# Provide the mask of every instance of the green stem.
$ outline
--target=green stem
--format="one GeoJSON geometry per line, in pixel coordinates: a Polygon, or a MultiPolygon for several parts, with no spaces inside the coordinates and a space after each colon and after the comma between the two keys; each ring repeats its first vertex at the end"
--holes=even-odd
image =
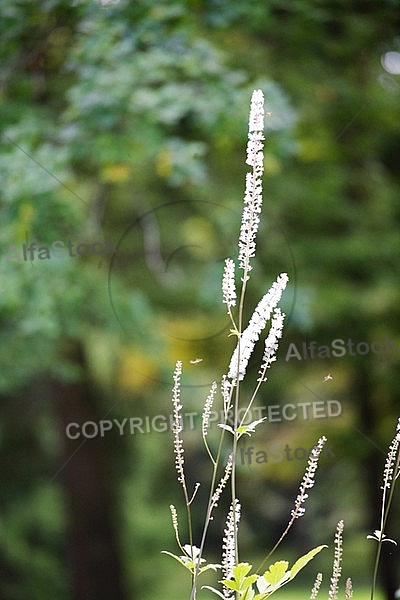
{"type": "MultiPolygon", "coordinates": [[[[238,351],[237,372],[234,407],[234,424],[233,428],[234,432],[233,441],[232,456],[233,464],[231,480],[231,491],[233,511],[234,535],[235,563],[239,564],[238,529],[236,505],[236,462],[238,437],[237,433],[238,425],[238,417],[240,394],[240,388],[239,373],[241,353],[241,338],[243,327],[243,315],[244,301],[246,289],[248,268],[248,261],[245,266],[239,304],[238,325],[238,331],[239,335],[238,340],[238,351]]],[[[239,594],[236,592],[236,599],[239,600],[239,594]]]]}
{"type": "Polygon", "coordinates": [[[261,570],[265,563],[273,554],[276,550],[289,531],[294,522],[296,516],[293,516],[289,522],[286,528],[282,534],[279,539],[270,551],[265,557],[260,564],[256,571],[257,574],[261,570]]]}
{"type": "Polygon", "coordinates": [[[384,530],[385,529],[390,510],[394,492],[395,484],[397,478],[396,474],[398,474],[400,462],[400,455],[399,448],[397,451],[397,457],[395,465],[393,472],[394,476],[391,487],[386,508],[385,507],[385,497],[386,487],[383,492],[382,507],[382,512],[383,516],[381,519],[381,523],[380,538],[378,542],[378,547],[375,560],[372,582],[371,589],[371,600],[373,600],[375,592],[379,564],[383,540],[384,530]]]}
{"type": "MultiPolygon", "coordinates": [[[[196,587],[200,566],[200,562],[204,548],[206,537],[211,519],[212,511],[214,507],[212,500],[213,495],[215,491],[215,486],[217,478],[217,474],[222,452],[225,430],[222,428],[217,454],[215,461],[211,458],[213,461],[213,471],[206,513],[200,546],[199,558],[195,568],[192,583],[192,588],[190,600],[195,600],[196,587]]],[[[228,414],[226,414],[224,424],[226,424],[228,414]]]]}

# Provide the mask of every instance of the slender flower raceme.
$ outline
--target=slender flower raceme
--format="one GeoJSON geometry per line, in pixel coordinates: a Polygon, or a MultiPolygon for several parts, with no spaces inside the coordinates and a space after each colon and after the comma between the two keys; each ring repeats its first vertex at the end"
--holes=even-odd
{"type": "Polygon", "coordinates": [[[343,520],[340,520],[337,526],[337,530],[335,536],[335,550],[334,555],[333,570],[330,587],[329,594],[329,600],[337,600],[338,591],[340,578],[342,569],[341,564],[343,552],[343,546],[342,537],[344,526],[343,520]]]}
{"type": "Polygon", "coordinates": [[[172,429],[174,436],[174,442],[175,464],[179,482],[185,487],[184,462],[184,454],[183,441],[180,437],[180,434],[183,428],[182,423],[181,412],[182,406],[180,402],[180,380],[182,372],[182,361],[177,361],[173,377],[174,381],[172,402],[173,404],[173,425],[172,429]]]}
{"type": "Polygon", "coordinates": [[[278,348],[278,341],[282,336],[283,323],[285,316],[278,307],[274,311],[274,315],[272,319],[271,327],[265,342],[265,347],[262,365],[259,371],[260,377],[257,382],[267,381],[267,370],[276,359],[276,352],[278,348]]]}
{"type": "MultiPolygon", "coordinates": [[[[221,561],[223,579],[231,579],[233,575],[232,568],[236,565],[235,550],[235,527],[237,528],[240,518],[240,513],[241,507],[239,501],[236,499],[231,505],[226,522],[226,526],[224,531],[222,560],[221,561]]],[[[225,586],[224,585],[223,590],[224,598],[230,599],[234,597],[234,592],[225,586]]]]}
{"type": "Polygon", "coordinates": [[[217,388],[217,383],[213,381],[210,392],[206,400],[202,416],[202,431],[203,437],[207,436],[208,431],[209,427],[209,421],[214,399],[216,394],[217,388]]]}
{"type": "Polygon", "coordinates": [[[232,455],[230,455],[227,462],[224,473],[212,497],[211,503],[212,507],[217,506],[222,492],[226,485],[231,475],[233,466],[232,455]]]}
{"type": "Polygon", "coordinates": [[[257,306],[251,318],[247,327],[243,332],[240,339],[240,344],[238,343],[232,356],[229,368],[228,377],[234,380],[237,378],[242,381],[245,375],[247,366],[255,345],[259,338],[261,333],[280,299],[288,281],[288,277],[286,273],[282,273],[273,284],[269,291],[266,293],[257,306]],[[239,345],[240,347],[240,359],[238,368],[238,361],[239,345]]]}
{"type": "Polygon", "coordinates": [[[222,285],[223,299],[223,303],[227,305],[228,311],[236,305],[236,298],[235,275],[235,264],[233,260],[228,257],[225,261],[225,266],[223,276],[222,285]]]}
{"type": "Polygon", "coordinates": [[[249,122],[249,128],[246,163],[254,168],[251,173],[246,174],[246,181],[244,201],[244,206],[239,241],[239,266],[247,273],[251,270],[250,259],[255,256],[256,244],[256,236],[260,219],[259,215],[261,211],[262,199],[263,154],[264,126],[264,98],[262,90],[255,90],[252,95],[249,122]]]}
{"type": "Polygon", "coordinates": [[[346,580],[345,595],[345,600],[351,600],[351,599],[353,596],[353,590],[351,577],[346,580]]]}
{"type": "Polygon", "coordinates": [[[304,515],[305,511],[303,505],[308,497],[306,490],[311,489],[315,483],[314,477],[318,466],[318,460],[325,444],[328,439],[324,436],[318,439],[318,444],[312,450],[309,459],[307,468],[300,486],[298,495],[295,502],[295,509],[291,511],[292,518],[298,518],[304,515]]]}
{"type": "Polygon", "coordinates": [[[181,550],[183,551],[183,550],[179,535],[178,519],[177,512],[175,506],[171,504],[170,507],[172,521],[173,527],[174,530],[177,543],[181,550]]]}
{"type": "Polygon", "coordinates": [[[226,375],[223,375],[221,381],[221,392],[223,400],[223,409],[224,413],[225,421],[228,420],[229,412],[232,408],[231,399],[232,385],[226,375]]]}
{"type": "Polygon", "coordinates": [[[315,580],[311,593],[310,598],[310,600],[316,600],[322,581],[323,578],[322,573],[318,573],[315,580]]]}
{"type": "Polygon", "coordinates": [[[382,488],[385,496],[385,489],[390,489],[394,474],[395,480],[398,476],[398,472],[394,473],[394,469],[395,465],[400,442],[400,418],[397,423],[396,434],[389,448],[385,464],[384,475],[383,474],[384,482],[382,488]]]}

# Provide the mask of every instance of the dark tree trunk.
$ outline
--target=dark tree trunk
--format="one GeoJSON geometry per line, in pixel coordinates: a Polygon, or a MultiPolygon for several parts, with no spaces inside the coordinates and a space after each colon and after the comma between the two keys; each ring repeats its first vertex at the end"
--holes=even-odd
{"type": "MultiPolygon", "coordinates": [[[[96,401],[93,391],[86,380],[78,383],[50,382],[50,390],[57,417],[62,443],[62,454],[59,461],[61,470],[58,476],[63,485],[67,510],[67,540],[71,579],[71,600],[122,600],[126,597],[123,588],[120,558],[116,532],[115,471],[112,467],[112,452],[108,452],[109,444],[106,437],[97,436],[89,440],[82,436],[76,439],[70,439],[66,434],[66,428],[69,423],[76,423],[81,427],[87,420],[98,424],[105,414],[99,414],[100,403],[96,401]]],[[[85,368],[83,356],[80,349],[75,359],[85,368]]],[[[93,426],[88,426],[87,431],[90,435],[93,426]]],[[[74,428],[70,435],[75,435],[78,429],[74,428]]]]}
{"type": "MultiPolygon", "coordinates": [[[[371,444],[370,451],[365,455],[362,466],[368,498],[369,512],[368,524],[370,533],[379,528],[381,509],[383,472],[386,458],[385,453],[389,446],[391,440],[387,440],[385,446],[381,445],[382,452],[371,444]]],[[[359,366],[355,383],[355,392],[361,399],[360,425],[361,423],[361,432],[380,447],[377,426],[381,419],[380,411],[376,409],[376,404],[372,396],[373,387],[370,375],[373,366],[365,359],[359,366]]],[[[383,544],[378,579],[382,587],[387,600],[393,600],[395,592],[398,587],[397,580],[399,553],[396,546],[388,542],[383,544]]],[[[393,426],[393,438],[394,436],[396,422],[393,426]]]]}

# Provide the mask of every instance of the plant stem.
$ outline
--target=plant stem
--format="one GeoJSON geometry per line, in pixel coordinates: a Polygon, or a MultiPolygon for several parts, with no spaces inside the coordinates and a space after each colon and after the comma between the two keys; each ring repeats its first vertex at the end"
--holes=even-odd
{"type": "Polygon", "coordinates": [[[371,595],[370,600],[374,600],[378,570],[382,546],[384,540],[383,536],[389,514],[394,492],[395,483],[398,475],[400,462],[400,452],[398,448],[396,461],[393,473],[394,473],[394,477],[390,489],[390,491],[386,508],[385,507],[385,497],[386,487],[383,492],[382,507],[381,527],[380,534],[380,538],[378,542],[378,547],[375,560],[372,582],[371,589],[371,595]]]}

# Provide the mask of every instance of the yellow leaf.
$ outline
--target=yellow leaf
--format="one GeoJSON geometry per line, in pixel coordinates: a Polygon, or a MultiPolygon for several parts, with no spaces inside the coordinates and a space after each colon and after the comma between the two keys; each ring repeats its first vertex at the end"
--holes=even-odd
{"type": "Polygon", "coordinates": [[[131,173],[131,166],[126,164],[121,163],[119,164],[107,165],[102,168],[101,172],[101,176],[103,181],[113,183],[121,183],[126,181],[130,179],[131,173]]]}
{"type": "Polygon", "coordinates": [[[120,353],[119,365],[117,371],[117,377],[118,385],[123,389],[130,387],[133,391],[142,389],[152,385],[159,375],[154,362],[153,358],[143,353],[139,348],[132,345],[124,348],[120,353]]]}
{"type": "Polygon", "coordinates": [[[156,160],[156,172],[158,176],[165,178],[171,174],[172,166],[171,154],[170,150],[164,149],[157,155],[156,160]]]}

